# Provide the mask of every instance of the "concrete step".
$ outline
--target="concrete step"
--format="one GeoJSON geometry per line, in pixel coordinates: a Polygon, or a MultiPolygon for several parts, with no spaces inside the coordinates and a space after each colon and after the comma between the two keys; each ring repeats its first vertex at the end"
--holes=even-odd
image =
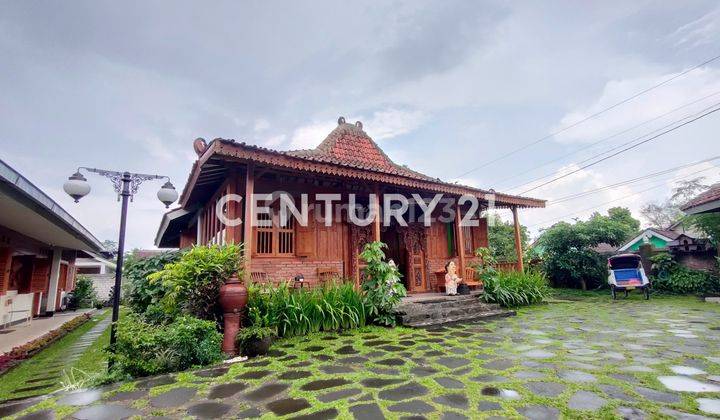
{"type": "Polygon", "coordinates": [[[477,304],[469,307],[451,308],[420,312],[416,312],[409,314],[405,314],[401,315],[401,320],[403,324],[419,322],[430,319],[441,320],[445,318],[453,318],[459,316],[470,314],[479,314],[498,310],[502,309],[497,306],[493,307],[481,304],[477,304]]]}
{"type": "Polygon", "coordinates": [[[410,323],[403,323],[403,326],[419,328],[425,328],[450,324],[467,323],[485,321],[496,318],[511,316],[515,315],[515,311],[500,309],[493,310],[477,313],[460,315],[441,319],[427,319],[423,321],[419,321],[410,323]]]}

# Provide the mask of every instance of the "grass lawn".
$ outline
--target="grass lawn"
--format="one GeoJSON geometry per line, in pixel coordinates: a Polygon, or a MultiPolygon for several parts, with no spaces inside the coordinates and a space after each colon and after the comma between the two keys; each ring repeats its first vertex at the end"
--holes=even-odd
{"type": "MultiPolygon", "coordinates": [[[[272,355],[250,361],[124,383],[87,403],[88,407],[68,405],[60,396],[26,408],[24,413],[46,409],[61,417],[83,410],[122,410],[122,416],[165,416],[176,418],[209,414],[228,417],[259,416],[266,418],[305,416],[312,418],[352,418],[356,416],[398,418],[420,415],[432,419],[488,418],[492,416],[583,419],[634,418],[667,418],[690,414],[709,415],[700,410],[703,399],[720,400],[720,313],[720,305],[705,303],[694,297],[655,297],[646,302],[639,293],[613,302],[608,293],[558,291],[556,303],[520,308],[517,316],[481,323],[424,330],[420,329],[369,327],[344,333],[324,333],[281,340],[274,345],[272,355]],[[699,393],[684,388],[687,383],[703,385],[699,393]],[[680,389],[666,381],[668,377],[682,380],[680,389]]],[[[83,411],[80,418],[94,411],[83,411]]]]}
{"type": "Polygon", "coordinates": [[[101,350],[109,341],[109,328],[105,330],[100,337],[83,352],[78,360],[65,363],[66,357],[71,351],[71,347],[77,344],[81,337],[106,318],[110,316],[110,311],[104,311],[94,316],[87,322],[49,346],[31,358],[22,362],[0,378],[0,401],[10,399],[45,394],[61,388],[61,382],[65,376],[63,372],[73,372],[78,369],[87,372],[97,372],[105,369],[106,359],[103,355],[101,350]],[[52,384],[52,386],[46,388],[17,392],[22,389],[45,385],[52,384]],[[50,380],[36,380],[44,377],[50,380]],[[55,376],[52,372],[58,372],[55,376]]]}

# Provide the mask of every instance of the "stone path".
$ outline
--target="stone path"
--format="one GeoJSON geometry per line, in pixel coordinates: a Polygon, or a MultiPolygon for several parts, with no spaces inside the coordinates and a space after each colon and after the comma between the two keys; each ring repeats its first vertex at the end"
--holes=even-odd
{"type": "Polygon", "coordinates": [[[16,346],[19,346],[38,338],[51,331],[58,328],[65,323],[77,317],[89,312],[93,312],[93,309],[85,309],[76,311],[60,312],[55,313],[52,317],[34,319],[28,324],[21,324],[10,327],[0,336],[0,354],[6,353],[16,346]]]}
{"type": "Polygon", "coordinates": [[[541,419],[566,418],[699,418],[720,416],[720,307],[688,298],[611,301],[605,296],[582,301],[538,306],[521,310],[518,316],[486,323],[424,330],[371,328],[340,334],[320,334],[277,342],[270,357],[135,381],[101,389],[54,395],[40,402],[31,401],[0,407],[0,416],[91,419],[163,416],[171,418],[246,418],[258,416],[307,419],[342,418],[370,419],[385,418],[434,418],[449,419],[505,417],[541,419]]]}
{"type": "MultiPolygon", "coordinates": [[[[99,337],[108,328],[111,319],[110,315],[106,317],[81,336],[73,345],[69,347],[67,352],[59,354],[46,363],[47,370],[30,377],[27,380],[22,386],[14,390],[14,393],[9,396],[11,400],[28,394],[54,390],[60,387],[60,383],[63,371],[67,371],[99,337]]],[[[22,363],[33,363],[31,359],[22,363]]],[[[17,369],[23,369],[21,364],[17,369]]]]}

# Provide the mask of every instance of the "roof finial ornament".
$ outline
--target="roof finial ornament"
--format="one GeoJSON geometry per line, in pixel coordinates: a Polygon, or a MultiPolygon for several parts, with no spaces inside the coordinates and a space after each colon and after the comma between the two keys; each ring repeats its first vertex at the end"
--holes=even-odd
{"type": "Polygon", "coordinates": [[[194,150],[198,156],[198,157],[202,155],[205,151],[207,148],[207,142],[202,138],[198,138],[194,140],[193,145],[194,150]]]}
{"type": "Polygon", "coordinates": [[[355,126],[362,130],[363,126],[363,125],[361,121],[356,121],[355,125],[357,125],[355,126]]]}
{"type": "Polygon", "coordinates": [[[344,117],[342,116],[341,115],[338,119],[338,125],[341,125],[346,123],[346,121],[344,117]]]}

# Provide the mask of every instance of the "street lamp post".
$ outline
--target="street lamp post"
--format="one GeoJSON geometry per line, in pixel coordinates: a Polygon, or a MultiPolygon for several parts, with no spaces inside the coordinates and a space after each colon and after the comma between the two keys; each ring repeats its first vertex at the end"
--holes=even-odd
{"type": "MultiPolygon", "coordinates": [[[[144,181],[160,179],[168,179],[158,192],[157,197],[167,207],[178,199],[178,194],[174,187],[167,176],[112,171],[93,168],[80,167],[75,174],[69,177],[63,186],[64,191],[68,194],[77,202],[90,192],[91,188],[86,178],[82,175],[81,170],[97,174],[109,178],[113,184],[115,191],[118,195],[118,199],[121,203],[121,214],[115,277],[115,284],[113,294],[113,308],[110,339],[110,351],[114,353],[116,340],[116,326],[119,316],[119,307],[124,257],[124,249],[128,203],[137,192],[140,185],[144,181]]],[[[112,365],[112,358],[109,363],[110,368],[112,365]]]]}

